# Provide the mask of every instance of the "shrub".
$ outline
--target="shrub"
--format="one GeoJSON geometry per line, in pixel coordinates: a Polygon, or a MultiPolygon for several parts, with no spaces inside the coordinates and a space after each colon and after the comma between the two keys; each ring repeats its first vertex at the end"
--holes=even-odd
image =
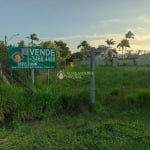
{"type": "Polygon", "coordinates": [[[118,90],[120,89],[115,88],[113,89],[112,90],[110,94],[113,96],[118,96],[120,91],[118,90]]]}
{"type": "Polygon", "coordinates": [[[5,122],[3,121],[7,122],[12,121],[16,110],[16,105],[14,100],[10,98],[6,98],[1,96],[0,99],[0,119],[1,117],[0,122],[5,122]]]}
{"type": "Polygon", "coordinates": [[[136,93],[132,94],[131,94],[125,97],[125,104],[130,107],[149,107],[150,105],[150,91],[146,90],[142,90],[136,93]]]}
{"type": "Polygon", "coordinates": [[[75,93],[64,92],[60,94],[55,102],[55,109],[56,113],[60,113],[73,112],[71,113],[75,112],[78,113],[76,112],[81,112],[86,111],[89,106],[89,96],[87,91],[85,90],[80,90],[82,91],[74,92],[75,93]]]}
{"type": "Polygon", "coordinates": [[[63,113],[77,113],[87,111],[89,107],[90,102],[89,99],[89,90],[84,89],[80,89],[80,91],[69,92],[67,91],[61,93],[57,93],[55,88],[51,87],[48,91],[48,89],[44,89],[36,90],[35,91],[34,95],[29,95],[22,89],[14,86],[10,86],[6,85],[8,86],[0,86],[1,95],[0,98],[0,118],[4,118],[4,120],[15,120],[13,119],[24,121],[30,120],[41,119],[46,115],[56,114],[63,113]]]}
{"type": "Polygon", "coordinates": [[[12,87],[8,85],[2,84],[0,86],[0,94],[1,92],[0,99],[0,115],[2,119],[1,120],[1,121],[5,121],[7,122],[13,120],[14,117],[17,109],[16,108],[16,100],[20,98],[20,96],[19,96],[15,93],[20,93],[20,89],[13,86],[12,87]]]}
{"type": "Polygon", "coordinates": [[[26,120],[32,120],[36,119],[41,120],[46,114],[50,114],[53,110],[53,104],[56,98],[55,89],[52,88],[48,90],[46,89],[37,90],[34,94],[34,96],[29,96],[25,99],[22,100],[22,103],[18,103],[17,107],[18,111],[18,119],[21,120],[25,121],[26,120]]]}
{"type": "Polygon", "coordinates": [[[120,90],[117,88],[113,88],[115,89],[111,89],[111,91],[109,93],[102,97],[104,97],[102,100],[102,104],[106,105],[109,104],[116,103],[117,101],[117,103],[121,100],[119,99],[120,97],[120,90]]]}

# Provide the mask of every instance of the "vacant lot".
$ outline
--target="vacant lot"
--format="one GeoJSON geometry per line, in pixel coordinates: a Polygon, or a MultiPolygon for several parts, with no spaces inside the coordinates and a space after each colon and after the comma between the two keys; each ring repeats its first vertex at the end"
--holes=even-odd
{"type": "MultiPolygon", "coordinates": [[[[0,149],[9,150],[13,150],[39,149],[37,150],[61,149],[102,150],[100,149],[120,150],[124,149],[131,150],[146,150],[150,149],[150,67],[104,67],[96,66],[96,104],[93,112],[89,112],[90,98],[89,90],[90,92],[90,79],[89,75],[82,75],[81,78],[65,78],[62,80],[58,79],[56,75],[59,71],[54,71],[50,73],[50,85],[46,80],[46,73],[38,72],[36,75],[36,83],[34,89],[34,95],[29,95],[21,88],[14,84],[10,86],[4,84],[2,80],[0,82],[0,114],[1,120],[0,125],[0,149]]],[[[72,72],[89,72],[89,66],[76,66],[74,67],[69,67],[65,69],[65,73],[72,72]]]]}

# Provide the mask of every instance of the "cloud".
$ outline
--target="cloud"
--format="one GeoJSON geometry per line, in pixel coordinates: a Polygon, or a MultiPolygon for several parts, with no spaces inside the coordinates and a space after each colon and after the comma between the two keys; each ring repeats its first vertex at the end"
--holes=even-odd
{"type": "Polygon", "coordinates": [[[106,24],[115,23],[132,23],[130,22],[135,23],[150,23],[150,18],[146,16],[137,16],[137,17],[123,18],[117,18],[105,20],[100,21],[100,23],[106,24]]]}
{"type": "MultiPolygon", "coordinates": [[[[75,35],[69,36],[57,37],[53,38],[53,41],[54,40],[79,40],[77,39],[81,40],[80,39],[84,40],[89,39],[95,39],[105,37],[111,36],[113,34],[105,34],[101,35],[97,34],[84,34],[80,35],[75,35]]],[[[52,39],[52,38],[50,37],[40,37],[41,40],[45,40],[52,39]]],[[[114,33],[113,35],[115,35],[114,33]]],[[[118,35],[117,33],[116,35],[118,35]]]]}
{"type": "Polygon", "coordinates": [[[150,18],[146,16],[139,16],[134,20],[137,22],[148,23],[149,25],[150,21],[150,18]]]}
{"type": "Polygon", "coordinates": [[[138,26],[139,27],[129,28],[128,27],[127,31],[138,32],[144,32],[146,29],[144,27],[138,26]]]}
{"type": "Polygon", "coordinates": [[[136,16],[138,17],[122,18],[115,18],[103,20],[99,21],[97,24],[93,25],[93,28],[90,28],[88,32],[85,34],[80,34],[68,36],[53,37],[44,37],[39,39],[47,40],[51,39],[52,40],[62,40],[68,44],[70,48],[77,50],[76,48],[80,41],[86,40],[93,46],[97,47],[100,45],[106,45],[105,41],[109,38],[113,38],[118,44],[121,40],[121,39],[125,38],[125,33],[130,30],[131,31],[135,34],[135,38],[134,40],[130,40],[132,50],[133,49],[150,49],[150,27],[149,29],[150,23],[150,18],[146,16],[136,16]],[[111,33],[109,34],[103,34],[105,33],[111,33]],[[102,30],[99,29],[103,28],[102,29],[102,30]],[[121,27],[121,31],[120,29],[121,27]]]}
{"type": "Polygon", "coordinates": [[[101,35],[100,39],[94,39],[90,41],[90,45],[96,47],[98,47],[100,45],[106,45],[106,42],[104,42],[108,39],[112,39],[111,38],[115,40],[117,44],[118,42],[119,44],[120,40],[124,37],[123,36],[122,34],[104,34],[102,35],[101,35]]]}
{"type": "MultiPolygon", "coordinates": [[[[90,38],[96,36],[94,35],[82,34],[84,35],[76,35],[66,36],[58,37],[54,37],[53,40],[68,40],[79,39],[90,38]]],[[[50,39],[53,37],[42,37],[39,39],[45,40],[50,39]]]]}
{"type": "Polygon", "coordinates": [[[146,41],[146,40],[150,41],[150,35],[136,35],[135,39],[140,42],[141,41],[146,41]]]}
{"type": "MultiPolygon", "coordinates": [[[[112,38],[116,41],[116,45],[113,47],[117,47],[116,46],[121,40],[122,38],[123,40],[124,36],[123,34],[105,34],[101,35],[97,34],[85,34],[81,35],[73,35],[71,36],[57,37],[52,40],[62,40],[67,43],[70,48],[74,50],[77,50],[77,45],[81,42],[79,41],[86,40],[90,43],[91,46],[98,47],[100,45],[106,45],[106,39],[111,38],[112,38]]],[[[143,50],[147,50],[149,49],[150,51],[150,35],[148,34],[135,34],[135,39],[130,40],[131,45],[131,49],[136,50],[141,49],[141,50],[145,49],[143,50]]],[[[143,30],[142,28],[138,27],[134,30],[143,30]]],[[[47,36],[47,39],[51,39],[49,38],[47,36]]],[[[46,38],[42,38],[45,39],[46,39],[46,38]]],[[[41,37],[40,39],[42,39],[41,37]]]]}
{"type": "Polygon", "coordinates": [[[105,25],[107,24],[118,23],[122,22],[123,20],[115,18],[113,19],[102,20],[98,23],[105,25]]]}
{"type": "Polygon", "coordinates": [[[112,37],[116,36],[114,37],[119,36],[121,36],[121,34],[107,34],[99,35],[101,34],[96,34],[92,33],[94,34],[90,34],[76,35],[70,36],[60,37],[54,38],[57,40],[66,40],[81,39],[83,40],[90,39],[105,38],[113,36],[112,37]]]}
{"type": "MultiPolygon", "coordinates": [[[[135,17],[121,18],[113,18],[101,20],[97,22],[97,23],[90,26],[90,29],[94,29],[105,28],[111,27],[110,28],[119,26],[118,27],[118,29],[122,27],[124,28],[124,26],[129,26],[129,25],[133,27],[134,28],[136,27],[134,26],[145,25],[143,26],[148,25],[150,25],[150,17],[144,16],[139,16],[135,17]]],[[[142,26],[141,29],[143,28],[142,26]]]]}
{"type": "MultiPolygon", "coordinates": [[[[150,39],[150,35],[146,35],[138,34],[139,35],[135,35],[135,39],[130,40],[131,48],[129,49],[136,50],[150,50],[150,41],[149,43],[150,39]]],[[[105,36],[101,39],[91,40],[90,42],[91,46],[98,47],[100,45],[106,45],[105,40],[106,40],[105,36]]],[[[116,42],[117,43],[119,43],[121,40],[122,39],[122,35],[118,34],[117,36],[117,34],[113,35],[113,34],[109,37],[109,36],[106,38],[112,38],[113,36],[113,38],[116,42]]],[[[114,46],[115,48],[117,44],[114,46]]]]}

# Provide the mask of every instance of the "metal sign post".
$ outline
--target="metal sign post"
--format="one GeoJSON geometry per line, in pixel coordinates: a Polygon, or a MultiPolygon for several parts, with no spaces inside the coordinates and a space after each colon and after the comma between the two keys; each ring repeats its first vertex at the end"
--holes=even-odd
{"type": "Polygon", "coordinates": [[[31,72],[32,84],[34,88],[35,75],[34,72],[35,74],[34,69],[32,69],[31,72]]]}
{"type": "Polygon", "coordinates": [[[91,74],[90,85],[90,89],[91,103],[91,110],[93,110],[95,103],[95,48],[93,48],[92,47],[91,52],[90,59],[91,57],[90,62],[91,74]]]}
{"type": "Polygon", "coordinates": [[[47,73],[47,81],[49,87],[49,85],[50,74],[50,70],[48,68],[47,73]]]}
{"type": "MultiPolygon", "coordinates": [[[[43,48],[33,47],[29,48],[23,47],[25,48],[19,47],[11,47],[8,49],[9,61],[9,65],[11,69],[31,69],[31,75],[33,87],[34,87],[35,77],[34,72],[35,74],[35,69],[48,69],[48,73],[49,71],[49,69],[55,69],[56,67],[56,50],[53,48],[43,48]]],[[[48,79],[49,77],[49,72],[48,74],[48,79]]],[[[49,83],[49,78],[48,81],[49,83]]]]}

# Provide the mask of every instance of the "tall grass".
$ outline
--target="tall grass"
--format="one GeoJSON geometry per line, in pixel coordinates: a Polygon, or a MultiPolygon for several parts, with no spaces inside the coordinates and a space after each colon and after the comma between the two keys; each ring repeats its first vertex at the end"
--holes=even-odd
{"type": "Polygon", "coordinates": [[[5,85],[1,85],[0,88],[1,95],[0,98],[0,111],[1,121],[12,121],[18,119],[16,120],[24,121],[41,119],[48,115],[56,115],[64,113],[76,113],[83,112],[88,110],[89,102],[89,100],[88,91],[84,89],[79,91],[75,91],[74,93],[70,93],[69,91],[58,92],[54,87],[50,87],[49,89],[46,88],[38,90],[35,91],[34,95],[29,95],[22,89],[18,87],[5,85]]]}
{"type": "MultiPolygon", "coordinates": [[[[46,74],[37,73],[36,80],[39,79],[35,84],[34,91],[34,95],[29,95],[20,87],[13,85],[10,86],[0,82],[0,122],[3,124],[0,128],[0,149],[11,150],[21,149],[22,150],[43,149],[47,150],[52,149],[90,149],[94,150],[101,149],[113,149],[118,150],[122,149],[143,150],[149,149],[150,145],[149,141],[150,139],[150,120],[149,116],[150,110],[150,81],[150,71],[148,67],[102,67],[96,66],[96,111],[93,113],[89,113],[88,110],[90,103],[90,76],[85,76],[81,79],[65,79],[61,80],[57,79],[57,72],[52,72],[49,86],[46,81],[46,74]],[[4,122],[10,122],[11,127],[7,126],[4,122]]],[[[89,67],[85,66],[78,66],[80,67],[68,68],[65,71],[89,71],[89,67]]]]}
{"type": "MultiPolygon", "coordinates": [[[[0,115],[1,120],[13,120],[15,119],[24,121],[29,120],[41,119],[47,115],[56,115],[66,113],[64,114],[87,112],[90,104],[90,76],[84,76],[80,79],[67,79],[59,80],[57,77],[57,72],[51,72],[51,76],[54,79],[50,83],[50,85],[46,85],[46,74],[42,75],[39,71],[36,78],[38,78],[40,82],[35,84],[34,95],[28,95],[23,89],[13,85],[9,86],[2,83],[0,85],[0,115]]],[[[150,86],[148,83],[150,80],[149,76],[150,70],[146,67],[96,67],[96,109],[100,109],[103,113],[107,104],[115,108],[115,109],[120,108],[129,108],[150,107],[150,91],[149,93],[150,86]]],[[[76,67],[68,68],[64,71],[74,71],[81,72],[81,71],[88,72],[90,67],[84,66],[76,67]]]]}

